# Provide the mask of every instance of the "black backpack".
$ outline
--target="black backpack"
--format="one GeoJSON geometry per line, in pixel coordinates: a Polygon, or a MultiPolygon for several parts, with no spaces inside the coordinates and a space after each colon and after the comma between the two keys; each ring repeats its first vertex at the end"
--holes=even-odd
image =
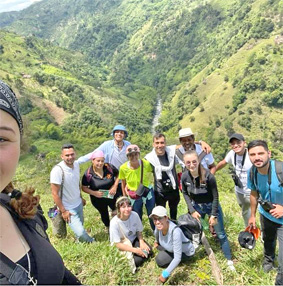
{"type": "Polygon", "coordinates": [[[188,213],[186,214],[182,215],[177,219],[178,220],[173,222],[177,224],[177,225],[174,229],[178,227],[182,230],[183,234],[192,242],[195,248],[197,248],[201,243],[201,241],[203,230],[201,223],[190,214],[188,213]]]}

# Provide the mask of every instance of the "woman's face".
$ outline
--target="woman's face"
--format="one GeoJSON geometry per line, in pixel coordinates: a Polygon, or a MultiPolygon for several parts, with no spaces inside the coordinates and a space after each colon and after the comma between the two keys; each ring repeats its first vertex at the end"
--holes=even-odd
{"type": "Polygon", "coordinates": [[[128,156],[129,161],[132,163],[138,161],[140,153],[138,152],[133,152],[135,153],[130,153],[128,156]]]}
{"type": "Polygon", "coordinates": [[[96,169],[102,169],[104,165],[104,161],[105,161],[104,157],[98,157],[100,158],[96,158],[92,160],[93,167],[96,169]]]}
{"type": "Polygon", "coordinates": [[[198,157],[196,154],[186,154],[184,157],[184,162],[187,169],[192,172],[198,169],[199,162],[198,157]]]}
{"type": "Polygon", "coordinates": [[[164,216],[166,217],[159,217],[154,215],[152,218],[155,226],[158,230],[163,230],[164,228],[168,228],[168,217],[164,216]]]}
{"type": "Polygon", "coordinates": [[[126,219],[130,216],[132,209],[131,203],[130,205],[128,202],[124,202],[119,208],[120,218],[126,219]]]}
{"type": "Polygon", "coordinates": [[[4,111],[0,109],[0,181],[1,191],[7,186],[9,182],[11,182],[16,170],[17,165],[19,160],[20,152],[20,133],[18,125],[15,119],[11,115],[4,111]]]}

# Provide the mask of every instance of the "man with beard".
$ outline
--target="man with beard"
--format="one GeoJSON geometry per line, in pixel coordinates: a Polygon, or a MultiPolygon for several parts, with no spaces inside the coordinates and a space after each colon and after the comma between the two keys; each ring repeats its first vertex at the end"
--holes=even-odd
{"type": "Polygon", "coordinates": [[[68,223],[71,228],[80,242],[85,242],[90,243],[94,241],[94,238],[90,237],[83,226],[84,217],[83,219],[83,205],[85,204],[85,200],[81,198],[80,187],[80,172],[79,163],[75,160],[76,156],[74,148],[72,144],[63,144],[61,154],[62,161],[58,164],[54,166],[50,174],[50,180],[53,199],[66,223],[68,223]],[[63,189],[61,191],[61,185],[63,185],[63,189]]]}
{"type": "Polygon", "coordinates": [[[250,170],[248,177],[248,186],[251,190],[250,200],[251,206],[251,216],[249,220],[249,224],[251,228],[256,228],[256,211],[258,203],[260,204],[259,208],[261,225],[264,243],[264,253],[263,270],[267,272],[271,271],[274,266],[275,251],[277,237],[279,242],[278,271],[276,278],[275,285],[283,285],[283,189],[281,179],[279,179],[283,172],[283,163],[281,162],[270,159],[271,155],[266,142],[262,140],[254,140],[248,144],[248,153],[253,166],[250,170]]]}

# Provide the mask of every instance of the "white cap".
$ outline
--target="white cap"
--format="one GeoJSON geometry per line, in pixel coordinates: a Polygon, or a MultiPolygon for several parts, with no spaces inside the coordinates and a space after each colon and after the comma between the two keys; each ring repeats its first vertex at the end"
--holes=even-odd
{"type": "Polygon", "coordinates": [[[151,215],[148,217],[150,218],[155,215],[156,216],[160,217],[164,217],[167,216],[167,212],[166,208],[165,208],[162,206],[156,206],[152,211],[151,215]]]}
{"type": "Polygon", "coordinates": [[[179,138],[187,137],[193,135],[194,135],[194,134],[191,129],[192,128],[184,128],[180,130],[179,131],[179,138]]]}

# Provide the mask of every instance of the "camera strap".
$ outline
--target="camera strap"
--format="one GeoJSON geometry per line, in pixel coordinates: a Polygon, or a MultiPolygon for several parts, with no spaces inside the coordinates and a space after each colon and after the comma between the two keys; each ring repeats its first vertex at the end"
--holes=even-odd
{"type": "MultiPolygon", "coordinates": [[[[244,165],[247,151],[247,149],[245,149],[245,151],[242,157],[241,168],[241,172],[244,165]]],[[[235,152],[234,157],[234,165],[236,169],[236,158],[237,154],[235,152]]]]}
{"type": "MultiPolygon", "coordinates": [[[[271,183],[271,161],[269,161],[268,176],[268,186],[269,198],[270,203],[271,201],[271,187],[270,189],[271,183]]],[[[257,178],[258,172],[257,168],[255,168],[254,178],[254,182],[257,189],[258,189],[258,176],[257,178]]]]}

